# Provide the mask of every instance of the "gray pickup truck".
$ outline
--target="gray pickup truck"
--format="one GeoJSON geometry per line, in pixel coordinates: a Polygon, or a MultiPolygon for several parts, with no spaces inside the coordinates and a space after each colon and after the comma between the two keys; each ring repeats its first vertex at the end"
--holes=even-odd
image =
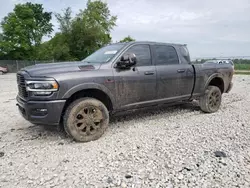
{"type": "Polygon", "coordinates": [[[220,107],[223,93],[228,93],[232,87],[232,79],[234,72],[233,66],[229,64],[191,64],[189,53],[186,45],[151,42],[131,42],[127,43],[117,43],[108,45],[101,48],[83,60],[78,62],[71,62],[44,64],[39,64],[24,68],[17,73],[17,83],[18,87],[17,104],[19,110],[24,118],[34,124],[63,125],[65,131],[75,140],[81,142],[85,142],[95,140],[99,138],[103,135],[109,124],[109,116],[117,113],[122,112],[166,104],[172,105],[190,101],[194,99],[199,100],[201,110],[207,113],[212,113],[217,111],[220,107]]]}

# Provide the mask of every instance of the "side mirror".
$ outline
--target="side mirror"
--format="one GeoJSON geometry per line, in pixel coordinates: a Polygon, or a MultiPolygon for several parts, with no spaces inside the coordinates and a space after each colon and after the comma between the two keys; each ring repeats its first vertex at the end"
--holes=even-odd
{"type": "Polygon", "coordinates": [[[136,65],[137,59],[135,54],[133,53],[127,53],[129,54],[125,54],[121,57],[119,62],[117,62],[116,67],[119,68],[125,68],[123,69],[129,68],[135,65],[136,65]]]}

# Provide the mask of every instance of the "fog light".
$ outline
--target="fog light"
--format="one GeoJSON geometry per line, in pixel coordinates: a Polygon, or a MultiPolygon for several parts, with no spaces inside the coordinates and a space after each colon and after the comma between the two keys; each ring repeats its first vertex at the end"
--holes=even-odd
{"type": "Polygon", "coordinates": [[[45,109],[33,109],[31,114],[34,116],[43,116],[47,115],[47,111],[49,110],[45,109]]]}

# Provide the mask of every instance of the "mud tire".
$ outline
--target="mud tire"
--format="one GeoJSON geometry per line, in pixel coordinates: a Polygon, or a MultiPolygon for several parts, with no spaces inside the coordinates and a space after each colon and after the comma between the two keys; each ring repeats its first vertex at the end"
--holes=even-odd
{"type": "Polygon", "coordinates": [[[85,98],[81,98],[76,100],[70,104],[66,110],[65,114],[63,118],[63,123],[64,129],[68,135],[76,141],[79,142],[87,142],[96,140],[100,138],[104,133],[108,127],[109,123],[109,113],[105,105],[100,101],[96,99],[87,97],[85,98]]]}
{"type": "Polygon", "coordinates": [[[221,106],[222,96],[221,92],[219,88],[215,86],[208,86],[208,88],[206,90],[204,95],[200,98],[199,103],[201,110],[206,113],[213,113],[219,110],[220,106],[221,106]]]}

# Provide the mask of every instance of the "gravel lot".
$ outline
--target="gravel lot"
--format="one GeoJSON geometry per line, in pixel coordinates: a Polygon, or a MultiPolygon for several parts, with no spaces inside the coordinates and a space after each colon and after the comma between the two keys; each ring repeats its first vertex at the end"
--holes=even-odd
{"type": "Polygon", "coordinates": [[[49,127],[34,126],[23,119],[18,113],[15,99],[17,92],[15,74],[0,75],[0,187],[91,187],[195,187],[250,187],[250,82],[250,76],[235,76],[233,90],[228,94],[223,94],[223,104],[220,111],[214,114],[203,114],[196,105],[186,105],[139,113],[123,117],[113,118],[110,127],[103,137],[96,141],[87,143],[77,143],[73,142],[63,134],[49,127]]]}

